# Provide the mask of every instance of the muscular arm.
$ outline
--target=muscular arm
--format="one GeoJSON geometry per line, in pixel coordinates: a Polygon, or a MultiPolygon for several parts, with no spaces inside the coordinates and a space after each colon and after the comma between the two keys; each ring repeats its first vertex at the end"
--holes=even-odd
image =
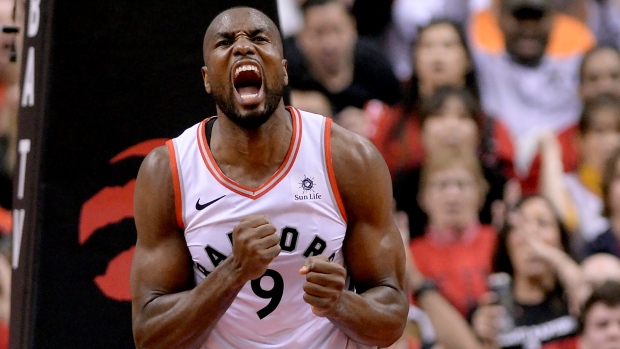
{"type": "Polygon", "coordinates": [[[401,237],[392,215],[392,192],[390,175],[382,157],[367,139],[349,132],[334,124],[332,131],[332,153],[334,169],[338,186],[348,218],[348,227],[343,249],[347,269],[357,293],[344,291],[333,315],[328,316],[333,323],[351,338],[361,343],[386,347],[392,344],[402,335],[406,322],[408,310],[408,302],[405,292],[405,260],[404,249],[401,237]]]}
{"type": "Polygon", "coordinates": [[[132,314],[134,340],[138,348],[197,348],[203,343],[219,319],[224,314],[245,282],[235,266],[234,258],[227,258],[202,282],[193,289],[193,275],[191,259],[183,234],[176,222],[173,189],[169,156],[166,147],[159,147],[146,157],[138,173],[134,196],[135,218],[138,237],[131,270],[132,314]]]}

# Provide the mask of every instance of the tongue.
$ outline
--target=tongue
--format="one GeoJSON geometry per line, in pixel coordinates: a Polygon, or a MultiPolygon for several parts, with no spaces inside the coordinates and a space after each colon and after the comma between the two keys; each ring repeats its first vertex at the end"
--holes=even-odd
{"type": "Polygon", "coordinates": [[[242,87],[237,89],[237,90],[239,94],[243,99],[256,97],[260,89],[256,87],[249,86],[247,87],[242,87]]]}

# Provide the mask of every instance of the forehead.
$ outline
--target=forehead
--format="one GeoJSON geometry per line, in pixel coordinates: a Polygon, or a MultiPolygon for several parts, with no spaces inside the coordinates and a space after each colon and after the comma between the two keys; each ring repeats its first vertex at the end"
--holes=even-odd
{"type": "Polygon", "coordinates": [[[439,166],[436,168],[430,170],[429,175],[434,179],[444,180],[447,179],[459,179],[470,178],[474,177],[466,163],[460,162],[456,162],[452,164],[446,164],[443,166],[439,166]]]}
{"type": "Polygon", "coordinates": [[[307,21],[310,21],[318,19],[343,19],[349,17],[349,14],[344,4],[339,2],[329,2],[324,4],[312,6],[305,10],[304,16],[307,21]]]}
{"type": "Polygon", "coordinates": [[[584,69],[586,72],[596,70],[606,69],[612,66],[620,66],[620,54],[611,49],[602,49],[598,51],[593,53],[586,61],[584,65],[584,69]]]}
{"type": "Polygon", "coordinates": [[[613,318],[617,319],[620,318],[620,305],[610,306],[601,301],[599,301],[592,305],[590,309],[587,314],[587,319],[591,319],[591,317],[600,318],[613,318]]]}
{"type": "Polygon", "coordinates": [[[553,212],[546,200],[539,197],[532,197],[523,202],[520,208],[521,213],[527,216],[529,214],[535,215],[540,214],[544,215],[553,216],[553,212]]]}
{"type": "Polygon", "coordinates": [[[266,15],[259,11],[251,8],[244,8],[237,8],[226,11],[216,17],[209,27],[207,31],[209,37],[213,37],[219,33],[232,33],[242,31],[252,31],[260,29],[266,32],[273,32],[275,26],[271,20],[266,15]]]}
{"type": "Polygon", "coordinates": [[[419,38],[421,40],[427,39],[447,38],[454,39],[458,39],[459,35],[458,31],[451,24],[445,23],[439,23],[433,25],[426,28],[420,33],[419,38]]]}

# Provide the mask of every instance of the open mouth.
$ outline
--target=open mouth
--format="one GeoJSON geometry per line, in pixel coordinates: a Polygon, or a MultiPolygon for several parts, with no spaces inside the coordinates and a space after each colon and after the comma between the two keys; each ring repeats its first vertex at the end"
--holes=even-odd
{"type": "Polygon", "coordinates": [[[242,102],[251,102],[258,98],[260,94],[262,85],[262,74],[259,66],[253,63],[240,63],[233,69],[233,84],[238,96],[242,102]]]}

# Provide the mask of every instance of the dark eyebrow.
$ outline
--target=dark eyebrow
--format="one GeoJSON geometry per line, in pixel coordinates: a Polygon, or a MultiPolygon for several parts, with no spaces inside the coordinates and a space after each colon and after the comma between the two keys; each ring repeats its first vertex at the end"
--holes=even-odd
{"type": "Polygon", "coordinates": [[[261,27],[254,30],[249,33],[249,36],[253,37],[254,36],[268,32],[268,28],[266,27],[261,27]]]}
{"type": "MultiPolygon", "coordinates": [[[[269,28],[267,27],[261,27],[253,30],[248,33],[248,36],[253,37],[260,34],[269,32],[269,28]]],[[[221,38],[230,39],[235,37],[233,36],[235,36],[233,32],[219,32],[215,34],[216,39],[217,38],[221,38]]]]}
{"type": "Polygon", "coordinates": [[[215,34],[215,37],[219,39],[220,38],[230,39],[231,38],[234,36],[232,33],[228,32],[219,32],[215,34]]]}

